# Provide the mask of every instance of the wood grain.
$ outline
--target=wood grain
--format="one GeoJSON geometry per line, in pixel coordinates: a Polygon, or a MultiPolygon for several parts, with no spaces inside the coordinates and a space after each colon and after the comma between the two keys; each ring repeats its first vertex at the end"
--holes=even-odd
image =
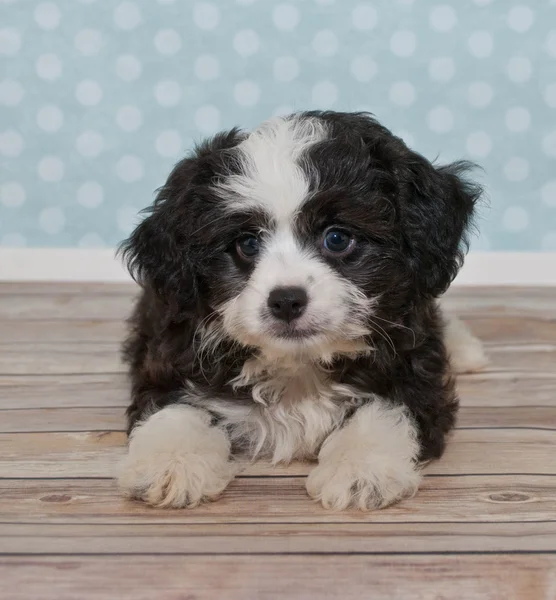
{"type": "Polygon", "coordinates": [[[119,598],[170,600],[307,598],[447,600],[554,600],[556,596],[556,289],[453,288],[442,302],[449,312],[456,312],[484,340],[491,362],[484,371],[457,379],[462,406],[458,425],[443,459],[428,466],[418,496],[385,510],[370,513],[326,511],[308,498],[304,486],[311,464],[272,467],[266,461],[242,466],[239,475],[218,501],[190,510],[153,509],[121,497],[112,478],[125,451],[124,412],[130,389],[118,353],[136,288],[132,285],[65,284],[0,284],[0,597],[4,600],[77,600],[119,598]]]}
{"type": "MultiPolygon", "coordinates": [[[[42,433],[0,434],[0,477],[22,477],[33,478],[56,477],[112,477],[125,450],[126,436],[121,432],[69,432],[65,433],[42,433]]],[[[460,429],[454,433],[442,460],[431,463],[426,469],[428,473],[445,475],[464,474],[500,474],[523,473],[556,474],[556,430],[500,429],[460,429]]],[[[294,463],[289,466],[272,466],[262,460],[247,466],[246,475],[307,475],[310,466],[303,463],[294,463]]]]}
{"type": "Polygon", "coordinates": [[[305,555],[275,556],[256,555],[240,556],[168,556],[44,557],[7,557],[0,560],[0,575],[4,590],[3,600],[26,600],[33,598],[60,600],[85,600],[113,598],[124,600],[211,600],[222,596],[229,600],[266,600],[278,598],[333,600],[360,600],[364,598],[375,600],[407,599],[412,600],[444,599],[517,600],[553,600],[556,575],[556,557],[541,555],[484,555],[440,556],[305,555]],[[216,590],[226,590],[223,595],[216,590]]]}
{"type": "Polygon", "coordinates": [[[48,554],[86,555],[105,554],[216,554],[225,549],[226,553],[250,554],[265,553],[288,553],[295,554],[318,553],[325,549],[330,553],[421,553],[425,547],[428,553],[453,552],[455,547],[460,552],[556,552],[556,522],[493,522],[471,523],[452,522],[444,523],[417,522],[405,523],[377,522],[371,514],[359,522],[277,523],[188,523],[172,522],[146,523],[139,519],[123,524],[77,524],[70,522],[63,524],[0,524],[0,553],[41,555],[48,554]]]}
{"type": "Polygon", "coordinates": [[[357,523],[474,522],[518,522],[553,521],[556,514],[556,493],[553,477],[534,475],[498,476],[425,477],[420,490],[416,497],[384,510],[368,513],[357,511],[336,512],[326,510],[309,499],[305,490],[305,477],[242,477],[234,480],[218,501],[206,504],[191,510],[172,510],[147,507],[141,502],[124,500],[118,493],[116,483],[111,480],[0,480],[0,512],[2,523],[103,523],[107,524],[184,523],[322,523],[353,522],[357,523]]]}

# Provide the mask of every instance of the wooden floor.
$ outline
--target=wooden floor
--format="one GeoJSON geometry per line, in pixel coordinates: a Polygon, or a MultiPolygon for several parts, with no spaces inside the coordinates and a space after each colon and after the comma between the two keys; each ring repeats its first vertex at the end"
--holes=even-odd
{"type": "Polygon", "coordinates": [[[304,490],[305,464],[276,469],[260,463],[246,469],[218,502],[192,510],[171,511],[154,509],[121,499],[112,479],[125,444],[123,413],[129,391],[117,351],[135,288],[124,286],[0,284],[0,596],[1,600],[122,598],[140,600],[266,599],[270,598],[413,599],[555,600],[556,596],[556,290],[453,290],[445,304],[462,316],[486,343],[492,364],[485,372],[459,378],[462,403],[459,425],[444,459],[428,467],[421,492],[415,498],[378,513],[328,512],[309,500],[304,490]]]}

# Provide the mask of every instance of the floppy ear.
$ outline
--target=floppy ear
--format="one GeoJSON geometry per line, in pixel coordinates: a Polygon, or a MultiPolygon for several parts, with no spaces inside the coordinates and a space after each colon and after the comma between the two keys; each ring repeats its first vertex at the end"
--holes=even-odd
{"type": "Polygon", "coordinates": [[[463,161],[439,167],[435,167],[423,157],[411,152],[409,167],[409,179],[406,186],[405,195],[401,200],[401,221],[405,243],[411,257],[411,263],[415,278],[423,293],[434,296],[442,294],[448,287],[461,267],[468,244],[467,234],[472,222],[475,206],[482,192],[482,187],[466,179],[466,174],[476,165],[463,161]]]}
{"type": "Polygon", "coordinates": [[[183,308],[192,307],[196,303],[198,283],[193,262],[189,256],[188,241],[183,225],[187,220],[188,197],[190,185],[196,169],[196,159],[188,158],[178,163],[170,175],[165,185],[161,188],[153,205],[142,212],[148,215],[136,228],[127,240],[120,245],[118,252],[122,257],[135,281],[144,287],[150,287],[161,300],[170,305],[177,305],[183,308]]]}

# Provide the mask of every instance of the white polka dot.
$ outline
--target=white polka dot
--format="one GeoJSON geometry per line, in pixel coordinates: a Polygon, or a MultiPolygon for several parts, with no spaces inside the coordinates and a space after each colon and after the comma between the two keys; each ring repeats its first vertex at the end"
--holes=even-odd
{"type": "Polygon", "coordinates": [[[141,21],[141,12],[138,6],[132,2],[126,1],[118,5],[114,11],[114,21],[117,27],[123,30],[131,30],[137,27],[141,21]]]}
{"type": "Polygon", "coordinates": [[[351,63],[350,68],[352,76],[359,82],[368,82],[375,76],[378,70],[376,63],[372,57],[363,55],[361,56],[356,56],[351,63]]]}
{"type": "Polygon", "coordinates": [[[492,141],[489,135],[483,131],[478,131],[468,134],[466,142],[466,147],[469,154],[474,157],[484,158],[492,151],[492,141]]]}
{"type": "Polygon", "coordinates": [[[217,27],[220,19],[220,13],[218,8],[214,4],[203,2],[195,4],[193,11],[193,19],[196,26],[202,30],[212,30],[217,27]]]}
{"type": "Polygon", "coordinates": [[[549,232],[542,237],[541,245],[544,250],[551,251],[556,251],[556,231],[552,231],[554,232],[549,232]]]}
{"type": "Polygon", "coordinates": [[[92,158],[97,156],[102,152],[104,145],[104,141],[102,135],[94,131],[85,131],[79,135],[76,140],[76,148],[80,155],[87,158],[92,158]]]}
{"type": "Polygon", "coordinates": [[[523,107],[514,107],[506,110],[505,121],[507,129],[512,132],[524,132],[529,128],[531,119],[529,111],[523,107]]]}
{"type": "Polygon", "coordinates": [[[260,43],[258,34],[249,28],[238,32],[234,37],[233,42],[233,46],[236,52],[241,56],[245,57],[253,55],[258,51],[260,43]]]}
{"type": "Polygon", "coordinates": [[[8,130],[0,133],[0,155],[7,157],[12,157],[14,158],[20,155],[24,147],[24,140],[21,134],[13,130],[8,130]]]}
{"type": "Polygon", "coordinates": [[[442,82],[447,82],[454,76],[455,68],[454,60],[450,57],[441,57],[430,60],[429,64],[429,76],[432,80],[442,82]]]}
{"type": "Polygon", "coordinates": [[[77,191],[77,202],[82,206],[89,209],[95,209],[103,203],[104,199],[104,189],[97,181],[88,181],[80,186],[77,191]]]}
{"type": "Polygon", "coordinates": [[[7,79],[0,82],[0,105],[9,106],[11,107],[16,106],[20,103],[26,91],[18,81],[7,79]]]}
{"type": "Polygon", "coordinates": [[[469,86],[467,97],[470,105],[476,108],[483,108],[489,105],[493,97],[493,89],[488,83],[479,81],[471,83],[469,86]]]}
{"type": "Polygon", "coordinates": [[[126,183],[130,183],[138,181],[143,177],[144,173],[143,162],[139,157],[131,155],[125,155],[116,164],[115,170],[118,177],[126,183]]]}
{"type": "Polygon", "coordinates": [[[158,104],[165,107],[176,106],[180,102],[182,94],[181,87],[178,81],[168,80],[159,82],[155,85],[154,92],[155,98],[158,104]]]}
{"type": "Polygon", "coordinates": [[[547,85],[544,91],[544,100],[547,105],[552,108],[556,108],[556,83],[552,83],[547,85]]]}
{"type": "Polygon", "coordinates": [[[511,157],[504,167],[504,173],[507,180],[514,182],[522,181],[528,178],[529,172],[529,163],[526,159],[519,157],[511,157]]]}
{"type": "Polygon", "coordinates": [[[365,3],[361,3],[354,8],[352,12],[352,24],[355,29],[364,30],[370,30],[376,27],[378,17],[376,9],[371,4],[365,3]]]}
{"type": "Polygon", "coordinates": [[[174,55],[181,49],[182,43],[180,35],[173,29],[164,29],[157,32],[154,38],[154,44],[157,51],[163,55],[174,55]]]}
{"type": "Polygon", "coordinates": [[[237,83],[234,87],[234,97],[237,104],[246,107],[250,107],[255,105],[258,103],[260,95],[260,88],[258,84],[249,80],[245,80],[237,83]]]}
{"type": "Polygon", "coordinates": [[[59,24],[61,16],[60,10],[56,4],[52,2],[42,2],[35,8],[34,15],[35,21],[40,28],[47,30],[51,30],[56,28],[59,24]]]}
{"type": "Polygon", "coordinates": [[[541,189],[541,198],[544,204],[551,207],[556,207],[556,180],[552,180],[543,185],[541,189]]]}
{"type": "Polygon", "coordinates": [[[530,79],[532,72],[532,66],[530,60],[524,57],[514,57],[509,60],[507,67],[507,73],[510,80],[516,83],[520,83],[528,81],[530,79]]]}
{"type": "Polygon", "coordinates": [[[164,157],[176,157],[182,152],[182,139],[178,131],[172,130],[167,130],[161,132],[157,137],[155,141],[155,148],[158,154],[164,157]]]}
{"type": "Polygon", "coordinates": [[[60,77],[62,70],[62,65],[60,60],[55,54],[44,54],[39,56],[35,64],[36,72],[39,77],[48,81],[52,81],[60,77]]]}
{"type": "Polygon", "coordinates": [[[282,82],[289,82],[296,78],[299,74],[300,69],[299,64],[296,58],[291,56],[284,56],[282,57],[278,57],[274,62],[273,66],[274,80],[282,82]]]}
{"type": "Polygon", "coordinates": [[[21,45],[21,39],[20,35],[18,31],[14,29],[0,29],[0,55],[10,56],[14,56],[19,52],[21,45]]]}
{"type": "Polygon", "coordinates": [[[298,24],[300,20],[300,13],[296,6],[289,4],[280,4],[274,8],[272,15],[273,21],[276,28],[282,30],[293,30],[298,24]]]}
{"type": "Polygon", "coordinates": [[[55,156],[45,156],[38,162],[38,174],[41,179],[46,182],[58,182],[62,180],[64,176],[64,171],[65,169],[64,164],[61,159],[55,156]]]}
{"type": "Polygon", "coordinates": [[[101,248],[106,246],[106,244],[102,237],[98,234],[94,232],[91,232],[84,235],[78,242],[78,246],[82,248],[101,248]]]}
{"type": "Polygon", "coordinates": [[[468,39],[468,47],[471,54],[477,58],[486,58],[491,55],[493,48],[493,40],[491,34],[486,31],[479,31],[472,33],[468,39]]]}
{"type": "Polygon", "coordinates": [[[502,218],[502,226],[508,231],[512,231],[514,232],[521,231],[527,228],[529,224],[529,216],[526,210],[521,207],[515,206],[506,209],[502,218]]]}
{"type": "Polygon", "coordinates": [[[102,89],[96,81],[90,80],[84,80],[77,85],[75,94],[78,102],[85,106],[92,106],[96,105],[101,101],[103,94],[102,89]]]}
{"type": "Polygon", "coordinates": [[[194,68],[195,76],[202,81],[207,81],[215,79],[220,75],[220,67],[218,59],[214,56],[210,55],[201,55],[195,61],[194,68]]]}
{"type": "Polygon", "coordinates": [[[64,229],[66,222],[66,218],[63,210],[59,207],[49,207],[42,210],[39,215],[39,224],[41,229],[48,234],[53,235],[60,233],[64,229]]]}
{"type": "Polygon", "coordinates": [[[454,28],[457,22],[457,17],[454,9],[448,5],[439,5],[432,9],[429,15],[429,22],[432,29],[441,32],[447,32],[454,28]]]}
{"type": "Polygon", "coordinates": [[[99,53],[103,44],[103,36],[100,31],[93,29],[83,29],[77,33],[74,39],[74,44],[76,49],[85,56],[92,56],[99,53]]]}
{"type": "Polygon", "coordinates": [[[390,40],[390,49],[396,56],[403,57],[409,57],[415,52],[417,40],[415,35],[412,31],[404,30],[399,30],[393,34],[390,40]]]}
{"type": "Polygon", "coordinates": [[[52,133],[57,131],[62,127],[64,120],[63,112],[56,106],[52,105],[46,105],[41,107],[37,113],[36,120],[39,128],[46,132],[52,133]]]}
{"type": "Polygon", "coordinates": [[[545,43],[545,49],[548,54],[554,58],[556,58],[556,30],[550,32],[547,36],[545,43]]]}
{"type": "Polygon", "coordinates": [[[287,105],[281,105],[277,107],[276,107],[273,112],[272,111],[273,116],[286,116],[294,112],[293,108],[291,106],[287,105]]]}
{"type": "Polygon", "coordinates": [[[542,143],[543,152],[549,157],[556,158],[556,130],[544,136],[542,143]]]}
{"type": "Polygon", "coordinates": [[[427,122],[430,130],[436,133],[445,133],[451,130],[454,124],[454,119],[452,111],[448,108],[444,106],[438,106],[429,111],[427,118],[427,122]]]}
{"type": "Polygon", "coordinates": [[[127,82],[133,81],[141,75],[142,69],[142,64],[134,55],[121,55],[116,61],[116,73],[121,79],[127,82]]]}
{"type": "Polygon", "coordinates": [[[9,233],[4,235],[1,239],[0,245],[7,247],[24,247],[27,245],[27,241],[25,237],[18,233],[9,233]]]}
{"type": "Polygon", "coordinates": [[[195,113],[194,122],[198,131],[204,134],[214,134],[220,129],[220,110],[214,106],[208,105],[199,108],[195,113]]]}
{"type": "Polygon", "coordinates": [[[117,210],[116,215],[116,220],[119,230],[125,233],[125,234],[129,234],[136,226],[140,221],[140,216],[135,208],[131,206],[125,206],[117,210]]]}
{"type": "Polygon", "coordinates": [[[4,206],[10,208],[16,208],[20,206],[25,202],[26,196],[25,190],[22,185],[16,182],[10,182],[0,185],[0,203],[4,206]]]}
{"type": "Polygon", "coordinates": [[[411,106],[415,100],[415,95],[416,97],[414,86],[410,82],[404,81],[394,83],[390,88],[389,93],[390,101],[394,104],[405,107],[411,106]]]}
{"type": "Polygon", "coordinates": [[[319,108],[328,108],[334,105],[338,98],[338,90],[336,85],[330,81],[325,80],[319,82],[312,87],[312,102],[319,108]]]}
{"type": "Polygon", "coordinates": [[[534,20],[534,12],[527,6],[519,5],[521,6],[516,6],[511,9],[508,14],[508,24],[510,28],[517,32],[522,33],[526,32],[532,25],[534,20]]]}
{"type": "Polygon", "coordinates": [[[336,35],[333,31],[327,30],[321,30],[315,35],[312,42],[312,47],[317,55],[329,57],[335,55],[338,49],[338,40],[336,35]]]}
{"type": "Polygon", "coordinates": [[[131,105],[127,105],[119,108],[116,114],[116,122],[121,129],[128,132],[136,131],[142,124],[142,114],[139,108],[131,105]]]}

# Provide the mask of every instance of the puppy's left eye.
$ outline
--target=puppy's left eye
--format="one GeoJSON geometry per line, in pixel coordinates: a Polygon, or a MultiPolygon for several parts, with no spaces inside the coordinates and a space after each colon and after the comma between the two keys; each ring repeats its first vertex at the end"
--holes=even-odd
{"type": "Polygon", "coordinates": [[[344,230],[336,228],[330,228],[325,232],[322,244],[324,253],[330,256],[341,257],[348,255],[355,248],[355,239],[350,233],[344,230]]]}
{"type": "Polygon", "coordinates": [[[237,239],[235,245],[237,253],[239,257],[246,261],[250,261],[254,260],[259,253],[260,248],[260,244],[258,238],[251,234],[246,234],[237,239]]]}

